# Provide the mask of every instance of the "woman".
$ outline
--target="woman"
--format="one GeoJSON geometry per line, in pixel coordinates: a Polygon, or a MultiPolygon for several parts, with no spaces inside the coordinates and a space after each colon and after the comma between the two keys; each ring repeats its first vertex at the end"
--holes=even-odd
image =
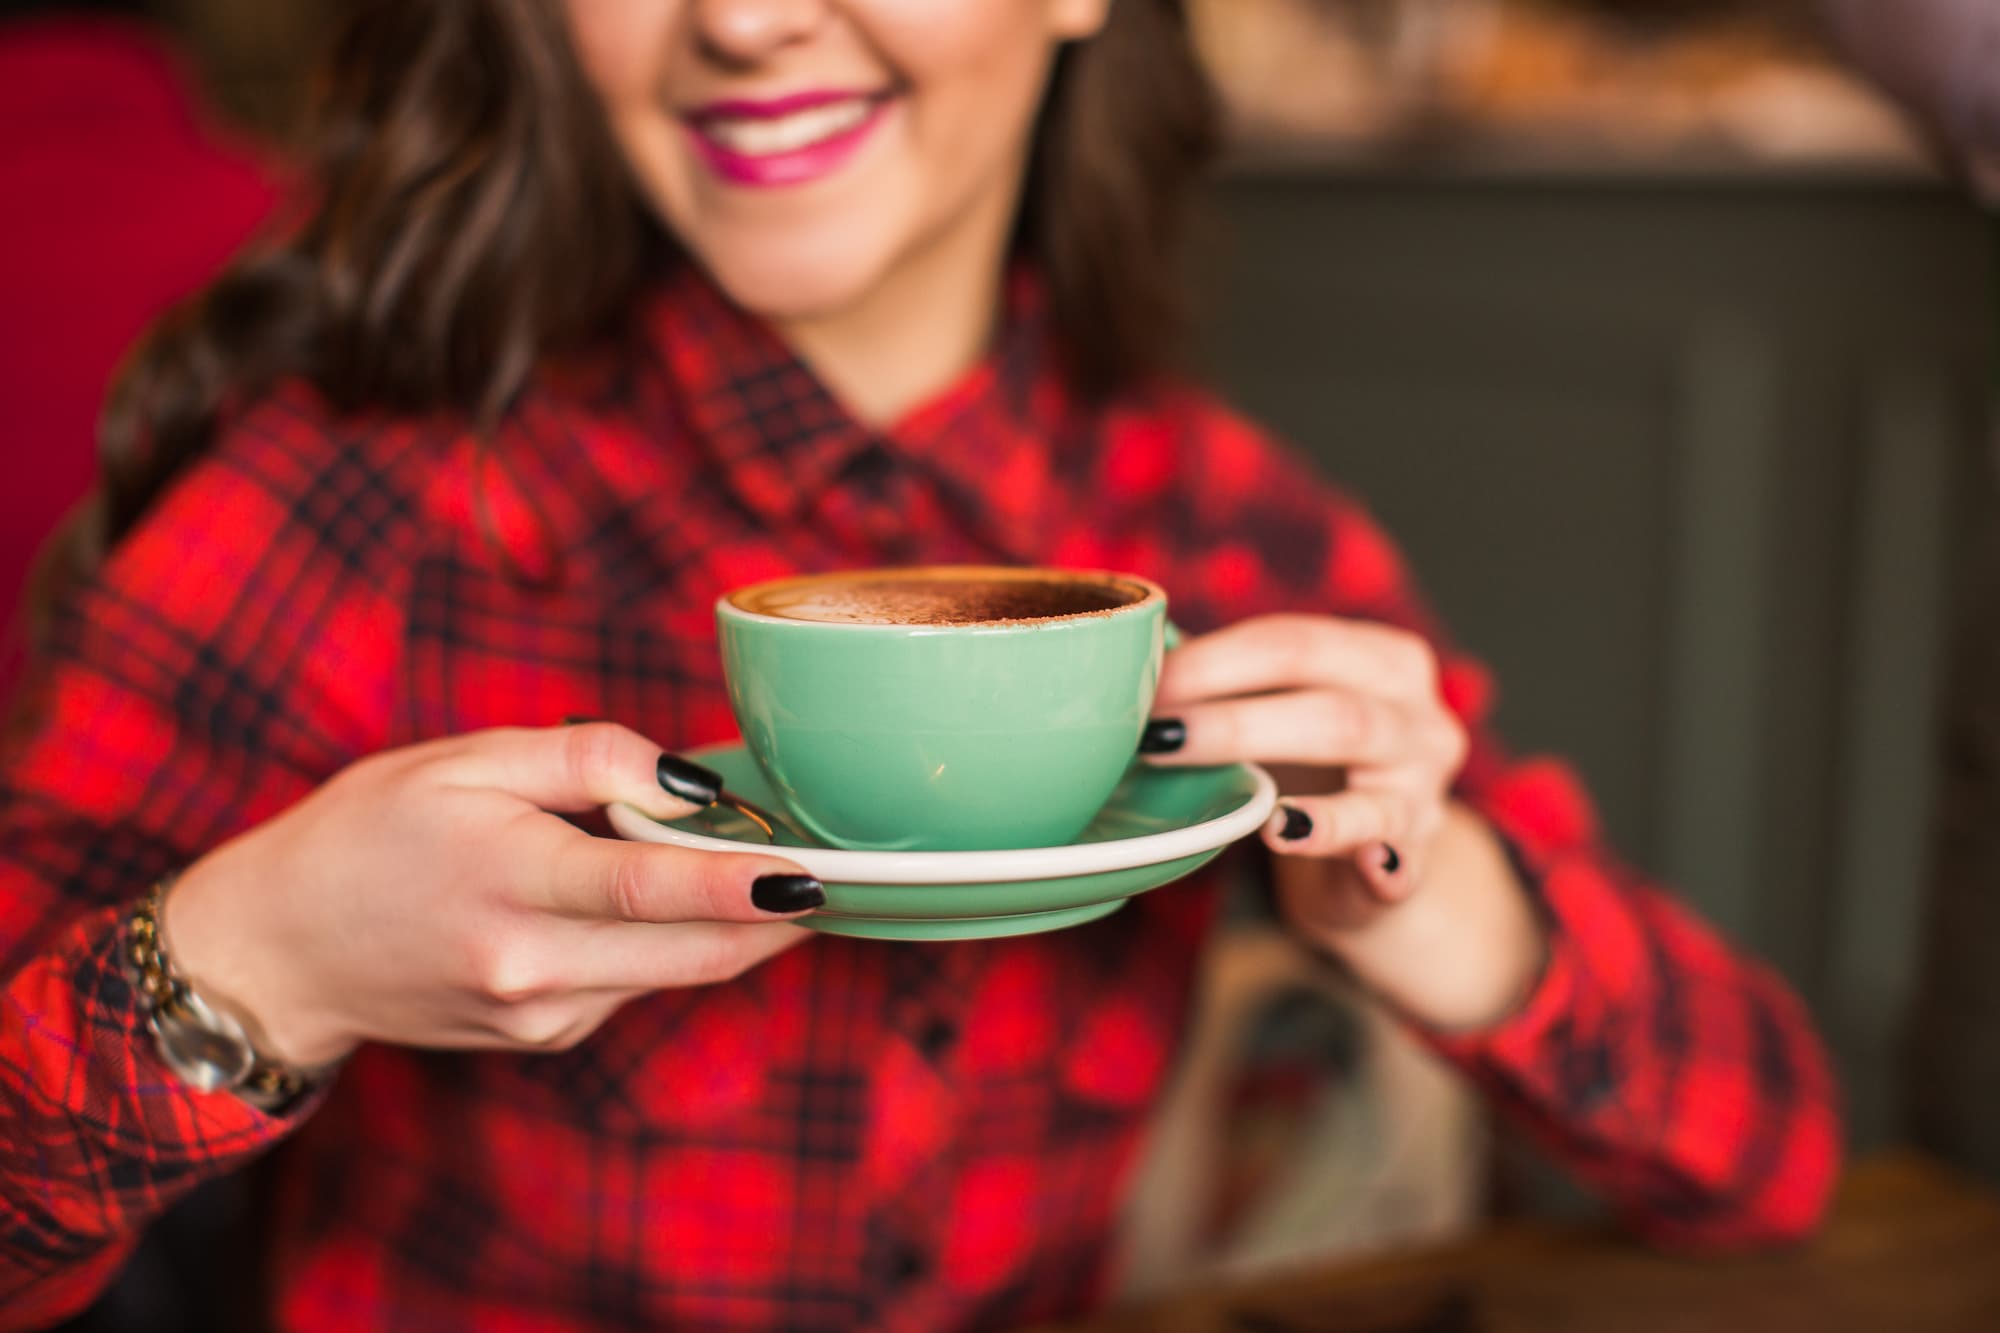
{"type": "Polygon", "coordinates": [[[1819,1216],[1838,1152],[1825,1062],[1792,998],[1595,848],[1587,806],[1555,768],[1509,763],[1480,726],[1483,676],[1436,642],[1390,546],[1359,510],[1163,366],[1170,222],[1208,140],[1208,112],[1175,0],[482,0],[361,4],[336,51],[313,209],[276,253],[246,265],[159,337],[114,414],[103,532],[117,541],[54,620],[36,723],[4,765],[6,1001],[0,1012],[8,1219],[0,1302],[18,1321],[75,1307],[173,1194],[289,1138],[270,1244],[281,1327],[943,1327],[1009,1325],[1088,1302],[1139,1125],[1165,1074],[1215,888],[1178,885],[1091,927],[1019,940],[915,948],[808,936],[821,887],[779,856],[714,857],[592,838],[559,816],[623,799],[667,817],[713,794],[712,774],[662,750],[729,735],[708,610],[722,588],[795,569],[922,561],[1034,561],[1126,568],[1162,579],[1195,639],[1173,656],[1144,748],[1159,763],[1262,759],[1344,770],[1289,798],[1264,834],[1280,899],[1301,938],[1341,961],[1658,1239],[1718,1247],[1797,1237],[1819,1216]],[[250,1074],[151,1035],[157,900],[173,974],[246,1029],[250,1074]]]}

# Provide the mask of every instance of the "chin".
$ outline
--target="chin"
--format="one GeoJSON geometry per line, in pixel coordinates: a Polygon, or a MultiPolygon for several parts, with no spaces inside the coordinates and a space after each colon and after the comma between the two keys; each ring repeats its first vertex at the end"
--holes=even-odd
{"type": "Polygon", "coordinates": [[[825,246],[765,246],[743,251],[724,250],[701,253],[702,261],[722,290],[738,305],[768,320],[788,321],[814,319],[835,315],[858,306],[880,281],[883,265],[840,254],[825,246]]]}

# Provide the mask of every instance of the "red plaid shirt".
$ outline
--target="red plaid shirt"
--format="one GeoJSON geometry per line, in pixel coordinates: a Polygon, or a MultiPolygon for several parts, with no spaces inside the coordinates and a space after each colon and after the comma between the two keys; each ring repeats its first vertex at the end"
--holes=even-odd
{"type": "MultiPolygon", "coordinates": [[[[894,1328],[992,1327],[1076,1310],[1091,1302],[1141,1125],[1168,1072],[1218,890],[1199,880],[1147,895],[1099,924],[1031,938],[929,946],[818,937],[728,985],[660,993],[626,1007],[573,1052],[534,1056],[363,1048],[321,1102],[280,1118],[185,1088],[158,1062],[116,958],[118,913],[157,876],[282,809],[359,755],[450,733],[585,714],[617,719],[674,748],[731,736],[710,608],[723,589],[790,571],[917,561],[1037,562],[1130,569],[1162,581],[1191,631],[1286,608],[1430,627],[1394,548],[1359,508],[1209,398],[1172,385],[1089,410],[1064,393],[1032,295],[1017,292],[993,355],[944,396],[884,434],[857,425],[774,337],[689,273],[652,301],[629,353],[543,380],[486,446],[448,422],[338,417],[296,387],[250,409],[173,489],[64,614],[33,729],[0,769],[0,1324],[30,1323],[87,1301],[150,1218],[188,1187],[286,1139],[271,1247],[279,1324],[287,1329],[894,1328]]],[[[1508,760],[1480,724],[1492,694],[1479,666],[1446,650],[1445,694],[1479,735],[1459,793],[1505,831],[1553,925],[1552,963],[1525,1008],[1494,1031],[1435,1044],[1653,1237],[1711,1246],[1796,1235],[1817,1217],[1837,1161],[1837,1121],[1824,1057],[1791,995],[1599,849],[1587,800],[1558,764],[1508,760]]]]}

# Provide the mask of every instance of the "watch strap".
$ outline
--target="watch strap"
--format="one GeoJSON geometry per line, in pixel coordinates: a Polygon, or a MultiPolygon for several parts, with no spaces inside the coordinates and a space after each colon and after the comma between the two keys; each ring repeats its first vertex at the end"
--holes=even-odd
{"type": "Polygon", "coordinates": [[[126,920],[125,955],[147,1022],[163,1061],[185,1082],[201,1091],[229,1090],[259,1109],[280,1112],[323,1082],[331,1070],[301,1070],[261,1055],[241,1019],[205,1001],[174,968],[167,951],[161,920],[162,904],[177,875],[164,876],[134,907],[126,920]]]}

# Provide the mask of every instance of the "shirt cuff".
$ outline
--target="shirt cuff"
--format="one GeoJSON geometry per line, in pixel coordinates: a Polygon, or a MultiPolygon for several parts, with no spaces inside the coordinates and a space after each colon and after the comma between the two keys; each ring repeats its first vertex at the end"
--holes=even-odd
{"type": "Polygon", "coordinates": [[[1462,1067],[1499,1092],[1580,1126],[1601,1108],[1615,1104],[1619,1078],[1613,1015],[1617,998],[1603,993],[1588,953],[1593,931],[1602,932],[1609,921],[1629,922],[1628,910],[1600,868],[1578,855],[1553,860],[1546,871],[1535,871],[1502,833],[1517,874],[1545,926],[1547,952],[1541,972],[1524,1000],[1499,1022],[1470,1032],[1420,1028],[1421,1037],[1441,1056],[1462,1067]]]}
{"type": "MultiPolygon", "coordinates": [[[[323,1098],[324,1088],[316,1088],[277,1112],[266,1112],[228,1090],[203,1092],[186,1083],[162,1058],[124,954],[129,904],[98,911],[72,926],[40,988],[22,999],[47,1020],[62,1012],[65,981],[70,998],[66,1023],[82,1061],[83,1082],[94,1089],[96,1097],[113,1101],[136,1099],[157,1103],[165,1091],[184,1104],[186,1115],[163,1123],[184,1124],[208,1144],[239,1144],[252,1149],[282,1134],[309,1115],[323,1098]]],[[[157,1116],[148,1116],[150,1126],[163,1124],[157,1116]]]]}
{"type": "Polygon", "coordinates": [[[18,1148],[0,1155],[0,1193],[20,1205],[19,1233],[9,1241],[17,1253],[30,1253],[45,1272],[98,1273],[106,1252],[120,1247],[183,1193],[201,1181],[226,1173],[274,1144],[319,1104],[314,1097],[273,1116],[226,1092],[200,1093],[187,1085],[160,1059],[123,956],[125,908],[108,906],[73,922],[0,989],[0,1104],[18,1148]]]}

